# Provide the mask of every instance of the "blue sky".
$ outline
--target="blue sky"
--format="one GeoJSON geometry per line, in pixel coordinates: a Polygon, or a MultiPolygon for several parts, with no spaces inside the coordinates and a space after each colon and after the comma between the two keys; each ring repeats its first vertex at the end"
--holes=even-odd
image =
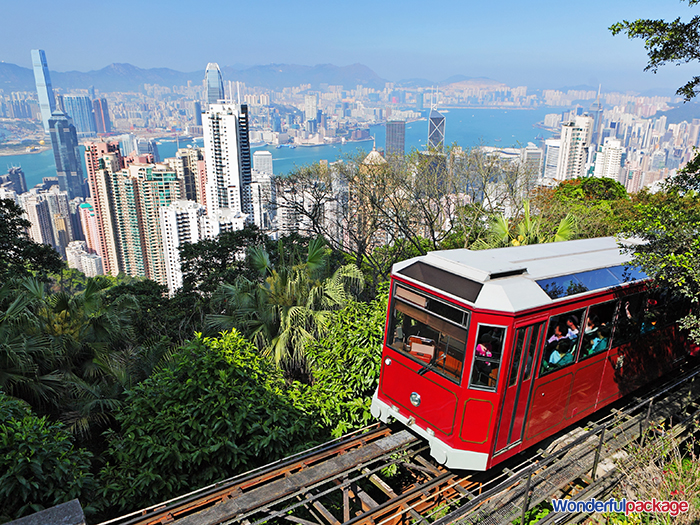
{"type": "Polygon", "coordinates": [[[535,89],[602,83],[605,90],[640,91],[651,89],[673,90],[697,73],[697,66],[665,66],[657,75],[642,72],[647,60],[642,41],[612,36],[607,28],[621,19],[691,17],[700,10],[677,0],[588,0],[584,2],[545,0],[513,1],[456,0],[429,2],[409,0],[297,1],[120,0],[116,2],[73,0],[3,0],[0,37],[0,60],[30,67],[30,48],[44,48],[52,71],[99,69],[113,62],[127,62],[143,68],[167,67],[183,71],[203,70],[207,62],[217,62],[221,65],[287,63],[311,65],[322,63],[345,65],[359,62],[372,68],[380,76],[392,81],[418,77],[438,81],[457,74],[491,78],[513,85],[527,85],[535,89]]]}

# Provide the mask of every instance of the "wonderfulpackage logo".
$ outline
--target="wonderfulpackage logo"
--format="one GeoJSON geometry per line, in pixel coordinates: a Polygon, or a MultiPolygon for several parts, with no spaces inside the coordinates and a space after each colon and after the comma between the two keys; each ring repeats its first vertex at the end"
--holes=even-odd
{"type": "Polygon", "coordinates": [[[651,500],[628,500],[624,498],[620,500],[611,498],[606,501],[600,501],[594,498],[582,501],[563,499],[552,499],[552,505],[554,512],[569,513],[580,512],[624,512],[626,516],[633,512],[640,513],[664,513],[674,516],[687,512],[690,504],[686,501],[671,501],[651,499],[651,500]]]}

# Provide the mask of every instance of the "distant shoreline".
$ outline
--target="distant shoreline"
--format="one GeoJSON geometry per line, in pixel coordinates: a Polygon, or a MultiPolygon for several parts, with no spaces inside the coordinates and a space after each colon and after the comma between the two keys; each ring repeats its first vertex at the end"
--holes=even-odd
{"type": "Polygon", "coordinates": [[[36,148],[29,151],[26,150],[26,146],[11,148],[13,147],[6,148],[0,146],[0,157],[26,155],[39,154],[52,148],[45,146],[37,146],[36,148]]]}

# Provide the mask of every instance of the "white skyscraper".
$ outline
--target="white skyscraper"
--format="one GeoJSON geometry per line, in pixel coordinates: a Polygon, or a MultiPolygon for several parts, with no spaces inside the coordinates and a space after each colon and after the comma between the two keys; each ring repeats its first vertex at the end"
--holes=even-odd
{"type": "Polygon", "coordinates": [[[557,172],[555,178],[561,181],[580,177],[585,175],[588,152],[590,146],[593,126],[594,121],[592,117],[586,116],[576,116],[575,121],[564,123],[561,129],[561,144],[558,161],[557,172]]]}
{"type": "Polygon", "coordinates": [[[206,164],[206,182],[205,186],[207,209],[207,214],[211,217],[217,216],[221,210],[227,209],[236,214],[252,214],[251,185],[251,161],[248,131],[248,113],[246,105],[224,104],[211,104],[208,110],[203,116],[205,160],[206,164]]]}
{"type": "Polygon", "coordinates": [[[168,288],[171,296],[182,286],[183,282],[179,250],[180,246],[186,243],[196,243],[207,236],[207,220],[205,207],[193,201],[180,200],[159,209],[163,251],[165,262],[168,288]]]}
{"type": "Polygon", "coordinates": [[[545,142],[545,161],[543,177],[547,179],[555,179],[556,177],[558,163],[561,146],[561,139],[547,139],[545,142]]]}
{"type": "Polygon", "coordinates": [[[604,177],[618,180],[620,173],[622,155],[626,152],[619,139],[609,137],[604,140],[604,144],[596,155],[594,176],[598,178],[604,177]]]}
{"type": "Polygon", "coordinates": [[[269,174],[271,177],[273,174],[273,162],[272,153],[265,150],[253,152],[253,170],[269,174]]]}

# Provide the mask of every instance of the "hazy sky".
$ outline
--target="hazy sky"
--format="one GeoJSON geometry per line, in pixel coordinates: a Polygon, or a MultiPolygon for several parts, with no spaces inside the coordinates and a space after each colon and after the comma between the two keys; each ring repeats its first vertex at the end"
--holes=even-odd
{"type": "Polygon", "coordinates": [[[604,90],[644,90],[658,88],[674,90],[700,68],[665,66],[657,75],[642,72],[647,60],[642,41],[612,36],[607,28],[617,20],[643,18],[688,19],[700,10],[677,0],[587,0],[582,2],[567,0],[458,0],[429,2],[410,0],[356,0],[349,2],[306,0],[231,1],[135,0],[104,1],[2,0],[0,23],[0,60],[30,68],[30,48],[44,48],[52,71],[100,69],[113,62],[127,62],[142,68],[166,67],[184,71],[204,70],[207,62],[217,62],[221,65],[287,63],[310,65],[325,63],[344,65],[360,62],[372,68],[378,75],[392,81],[418,77],[438,81],[457,74],[473,77],[488,77],[513,85],[526,85],[536,88],[603,84],[604,90]]]}

